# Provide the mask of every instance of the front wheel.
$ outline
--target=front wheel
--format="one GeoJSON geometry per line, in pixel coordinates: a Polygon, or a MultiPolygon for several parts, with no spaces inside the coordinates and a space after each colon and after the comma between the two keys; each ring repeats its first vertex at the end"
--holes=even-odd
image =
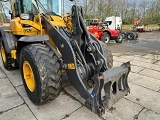
{"type": "Polygon", "coordinates": [[[60,94],[61,86],[61,76],[60,66],[57,57],[53,51],[48,46],[41,44],[32,44],[25,47],[21,50],[20,57],[20,65],[21,73],[25,89],[31,101],[36,104],[42,104],[46,102],[54,99],[60,94]]]}
{"type": "Polygon", "coordinates": [[[121,33],[115,41],[117,43],[122,43],[123,36],[122,38],[122,36],[121,33]]]}
{"type": "Polygon", "coordinates": [[[109,43],[110,39],[110,35],[106,32],[104,32],[101,37],[101,41],[106,42],[104,43],[109,43]]]}

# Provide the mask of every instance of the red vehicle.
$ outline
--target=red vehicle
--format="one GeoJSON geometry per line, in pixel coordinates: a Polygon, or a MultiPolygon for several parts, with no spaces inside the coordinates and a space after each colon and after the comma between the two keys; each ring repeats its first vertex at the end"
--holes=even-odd
{"type": "Polygon", "coordinates": [[[109,43],[110,40],[115,40],[117,44],[118,43],[121,43],[122,41],[122,37],[119,32],[119,30],[114,30],[107,28],[105,28],[103,24],[99,24],[99,25],[92,26],[94,25],[88,26],[88,31],[93,34],[95,34],[96,38],[107,43],[109,43]]]}

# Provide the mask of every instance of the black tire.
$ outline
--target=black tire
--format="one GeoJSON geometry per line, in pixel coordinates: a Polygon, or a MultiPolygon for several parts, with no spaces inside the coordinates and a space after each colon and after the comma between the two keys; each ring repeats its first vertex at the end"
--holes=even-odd
{"type": "Polygon", "coordinates": [[[119,34],[118,38],[114,41],[117,43],[122,43],[122,40],[123,38],[121,34],[119,34]]]}
{"type": "Polygon", "coordinates": [[[134,39],[136,40],[138,37],[138,33],[136,32],[134,32],[134,39]]]}
{"type": "Polygon", "coordinates": [[[17,60],[16,60],[12,58],[11,59],[11,54],[7,53],[4,45],[2,37],[0,37],[0,46],[1,56],[4,68],[7,70],[11,70],[18,69],[18,67],[17,60]],[[4,59],[5,57],[5,61],[4,59]]]}
{"type": "Polygon", "coordinates": [[[122,39],[125,39],[126,38],[126,34],[127,33],[124,32],[120,33],[122,37],[122,39]]]}
{"type": "Polygon", "coordinates": [[[107,61],[108,68],[112,68],[113,66],[113,56],[111,52],[111,51],[105,43],[101,41],[99,41],[100,45],[101,45],[104,52],[104,54],[103,54],[107,61]]]}
{"type": "Polygon", "coordinates": [[[31,101],[35,104],[42,104],[48,102],[57,98],[60,93],[61,89],[61,79],[62,75],[57,57],[52,50],[48,46],[41,44],[32,44],[25,47],[21,50],[20,57],[20,63],[21,73],[25,89],[31,101]],[[34,78],[35,86],[34,90],[32,91],[29,89],[25,81],[23,69],[23,65],[25,62],[26,61],[27,61],[31,67],[34,78]]]}
{"type": "Polygon", "coordinates": [[[138,33],[136,31],[135,35],[136,33],[136,40],[138,37],[138,33]]]}
{"type": "Polygon", "coordinates": [[[127,34],[127,39],[130,40],[134,40],[135,38],[135,37],[134,33],[131,32],[127,34]]]}
{"type": "Polygon", "coordinates": [[[101,41],[106,42],[104,43],[109,43],[110,41],[110,35],[106,32],[104,32],[101,37],[101,41]]]}

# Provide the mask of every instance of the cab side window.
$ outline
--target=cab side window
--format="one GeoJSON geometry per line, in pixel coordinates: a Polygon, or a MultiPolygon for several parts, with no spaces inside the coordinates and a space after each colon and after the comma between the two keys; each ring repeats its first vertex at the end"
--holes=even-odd
{"type": "Polygon", "coordinates": [[[24,2],[23,0],[24,12],[24,13],[31,14],[33,15],[38,13],[38,11],[36,7],[33,3],[32,0],[25,0],[24,2]]]}
{"type": "Polygon", "coordinates": [[[15,13],[17,18],[18,17],[19,17],[22,12],[23,8],[22,9],[22,4],[19,0],[15,0],[14,5],[16,13],[15,13]]]}
{"type": "Polygon", "coordinates": [[[32,13],[32,0],[24,0],[23,3],[24,11],[23,12],[28,14],[31,13],[32,13]]]}

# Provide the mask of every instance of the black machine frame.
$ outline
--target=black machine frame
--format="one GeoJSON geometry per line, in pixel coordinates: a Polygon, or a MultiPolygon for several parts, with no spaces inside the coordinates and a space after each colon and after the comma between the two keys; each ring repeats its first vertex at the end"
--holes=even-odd
{"type": "Polygon", "coordinates": [[[85,26],[82,8],[74,5],[72,8],[72,21],[73,27],[72,38],[71,36],[67,36],[65,31],[64,28],[60,28],[59,30],[55,29],[57,28],[51,24],[45,16],[43,16],[43,25],[44,27],[47,31],[49,35],[54,41],[56,45],[60,51],[63,57],[64,66],[66,66],[65,69],[69,79],[72,84],[82,97],[86,100],[85,105],[92,111],[100,115],[101,115],[105,112],[105,108],[109,108],[121,98],[129,93],[130,91],[127,80],[129,72],[130,72],[130,62],[125,63],[120,66],[121,67],[117,67],[110,69],[108,69],[108,67],[106,63],[106,59],[104,58],[102,49],[97,39],[88,32],[85,26]],[[87,88],[84,83],[84,80],[88,80],[89,79],[93,80],[94,85],[91,93],[90,94],[87,88]],[[81,59],[81,61],[83,65],[80,67],[78,66],[77,61],[76,54],[78,54],[81,59]],[[104,93],[105,93],[103,97],[101,92],[104,88],[104,93]],[[82,71],[83,75],[81,77],[80,72],[81,71],[82,71]],[[68,67],[72,65],[72,68],[68,67]],[[71,54],[66,54],[66,53],[70,53],[71,54]]]}

